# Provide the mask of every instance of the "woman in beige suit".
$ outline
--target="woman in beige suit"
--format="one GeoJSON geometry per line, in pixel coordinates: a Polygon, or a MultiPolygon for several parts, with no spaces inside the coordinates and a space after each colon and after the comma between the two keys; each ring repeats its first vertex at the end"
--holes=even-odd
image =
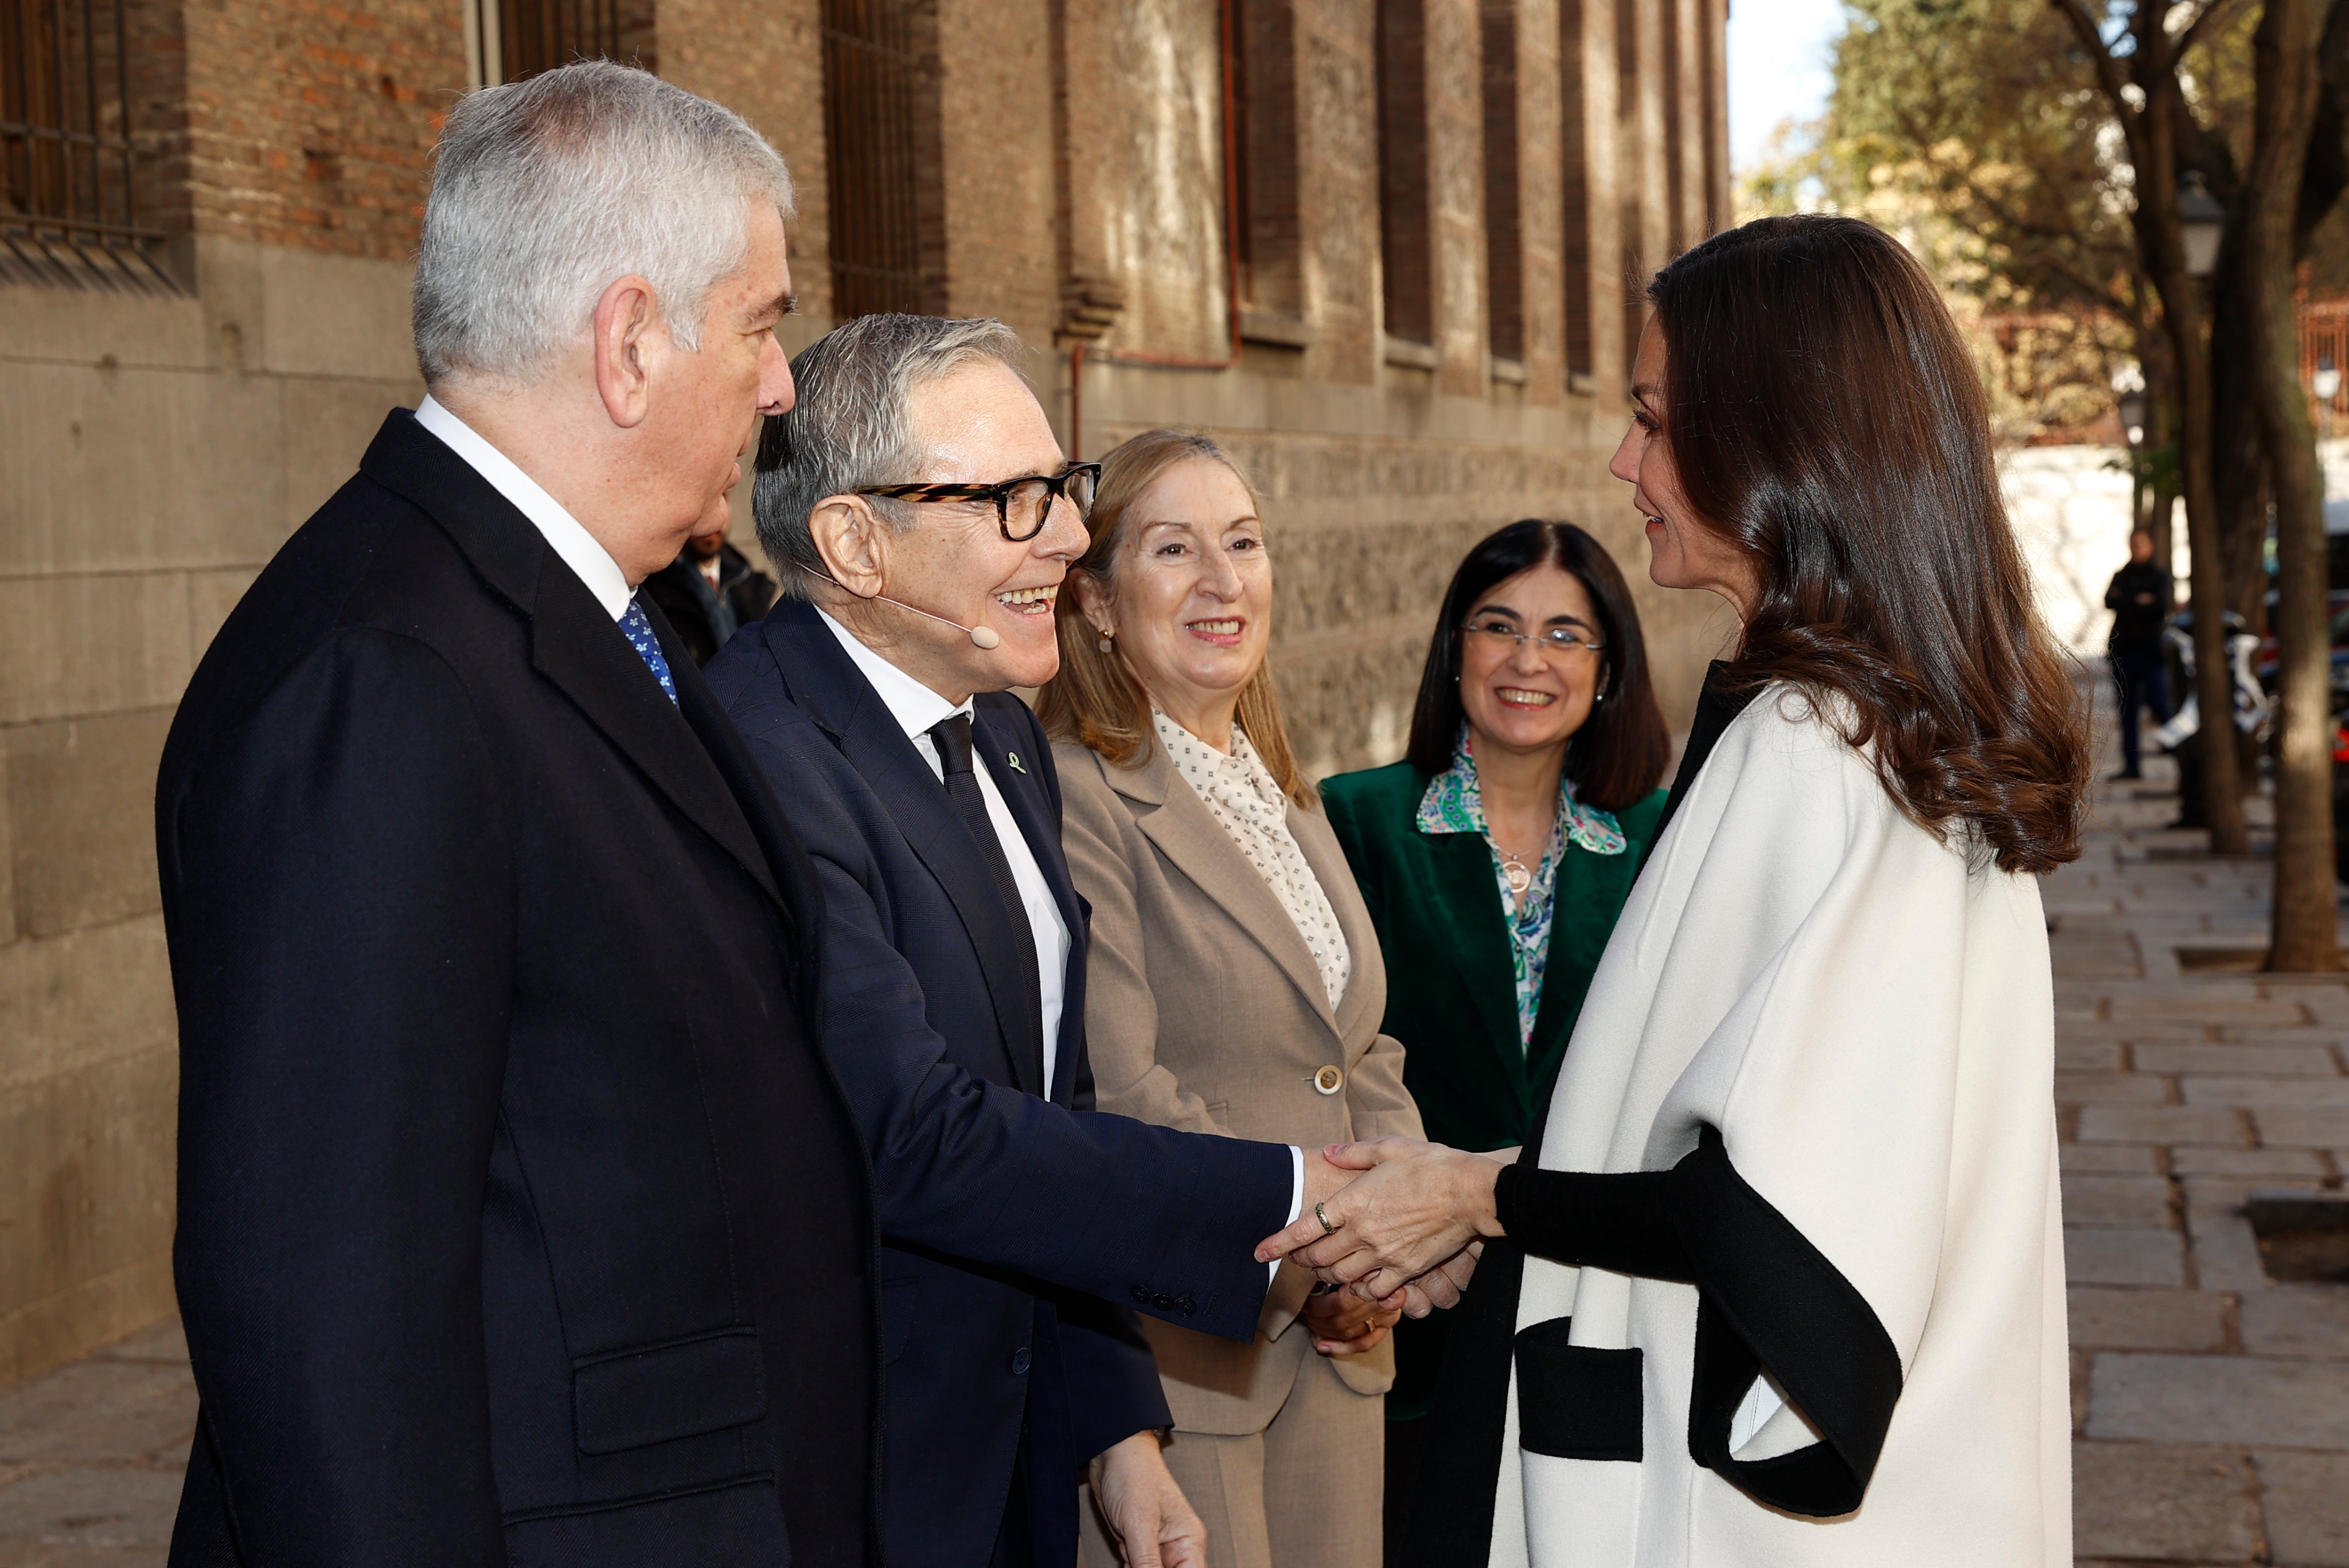
{"type": "MultiPolygon", "coordinates": [[[[1059,604],[1063,663],[1040,701],[1064,790],[1064,839],[1073,880],[1092,908],[1087,980],[1088,1043],[1099,1108],[1174,1128],[1315,1146],[1349,1138],[1419,1134],[1420,1118],[1402,1083],[1402,1047],[1378,1032],[1387,989],[1378,937],[1336,840],[1287,742],[1266,665],[1273,578],[1253,491],[1224,452],[1206,438],[1154,430],[1109,454],[1088,522],[1092,540],[1059,604]]],[[[1250,1346],[1146,1321],[1175,1425],[1164,1457],[1207,1526],[1213,1568],[1362,1568],[1381,1553],[1383,1396],[1392,1381],[1392,1314],[1344,1293],[1315,1295],[1309,1275],[1284,1268],[1250,1346]]],[[[1087,1562],[1100,1568],[1117,1561],[1088,1509],[1087,1562]]]]}

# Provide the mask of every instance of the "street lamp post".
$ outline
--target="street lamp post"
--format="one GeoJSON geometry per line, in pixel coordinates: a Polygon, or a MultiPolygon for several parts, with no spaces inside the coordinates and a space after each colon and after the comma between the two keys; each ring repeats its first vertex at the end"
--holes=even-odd
{"type": "Polygon", "coordinates": [[[2228,211],[2209,191],[2202,172],[2189,170],[2180,178],[2178,197],[2178,209],[2182,230],[2187,273],[2194,279],[2206,279],[2214,273],[2228,222],[2228,211]]]}

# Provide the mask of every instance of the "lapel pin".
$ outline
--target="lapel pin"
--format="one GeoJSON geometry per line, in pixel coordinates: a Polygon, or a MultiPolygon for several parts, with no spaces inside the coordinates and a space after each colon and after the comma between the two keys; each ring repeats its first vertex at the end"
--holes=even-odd
{"type": "Polygon", "coordinates": [[[1016,752],[1007,752],[1008,764],[1012,769],[1024,774],[1026,770],[1016,752]]]}

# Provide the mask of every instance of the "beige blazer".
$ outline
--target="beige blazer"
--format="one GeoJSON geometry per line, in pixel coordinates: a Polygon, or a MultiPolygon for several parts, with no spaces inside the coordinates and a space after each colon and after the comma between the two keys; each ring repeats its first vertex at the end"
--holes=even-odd
{"type": "MultiPolygon", "coordinates": [[[[1423,1137],[1420,1117],[1402,1083],[1403,1047],[1380,1032],[1387,985],[1378,938],[1350,869],[1321,810],[1289,806],[1287,823],[1328,897],[1351,950],[1352,975],[1334,1016],[1309,948],[1272,892],[1156,744],[1137,769],[1118,768],[1081,745],[1055,746],[1064,798],[1063,841],[1075,887],[1092,907],[1086,980],[1087,1043],[1099,1108],[1164,1126],[1317,1148],[1322,1144],[1390,1135],[1423,1137]],[[1333,1093],[1315,1087],[1325,1068],[1340,1077],[1333,1093]]],[[[1201,1434],[1244,1435],[1262,1431],[1278,1412],[1312,1346],[1309,1333],[1288,1333],[1312,1281],[1305,1272],[1284,1264],[1249,1346],[1145,1318],[1176,1427],[1201,1434]]],[[[1333,1358],[1334,1370],[1357,1393],[1383,1394],[1392,1383],[1392,1343],[1362,1357],[1333,1358]]]]}

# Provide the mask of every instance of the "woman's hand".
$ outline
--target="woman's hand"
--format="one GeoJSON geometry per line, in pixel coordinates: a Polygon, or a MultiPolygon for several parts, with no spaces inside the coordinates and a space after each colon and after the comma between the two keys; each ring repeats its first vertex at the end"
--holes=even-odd
{"type": "Polygon", "coordinates": [[[1361,1355],[1381,1345],[1402,1313],[1400,1307],[1370,1301],[1344,1290],[1329,1290],[1309,1295],[1299,1318],[1314,1335],[1314,1346],[1319,1353],[1334,1357],[1361,1355]]]}
{"type": "Polygon", "coordinates": [[[1501,1233],[1495,1213],[1494,1187],[1504,1163],[1489,1157],[1404,1139],[1388,1138],[1323,1150],[1331,1166],[1364,1172],[1315,1210],[1311,1205],[1297,1222],[1262,1243],[1256,1251],[1259,1262],[1287,1256],[1327,1281],[1352,1285],[1360,1296],[1385,1302],[1422,1275],[1461,1253],[1471,1241],[1501,1233]]]}

